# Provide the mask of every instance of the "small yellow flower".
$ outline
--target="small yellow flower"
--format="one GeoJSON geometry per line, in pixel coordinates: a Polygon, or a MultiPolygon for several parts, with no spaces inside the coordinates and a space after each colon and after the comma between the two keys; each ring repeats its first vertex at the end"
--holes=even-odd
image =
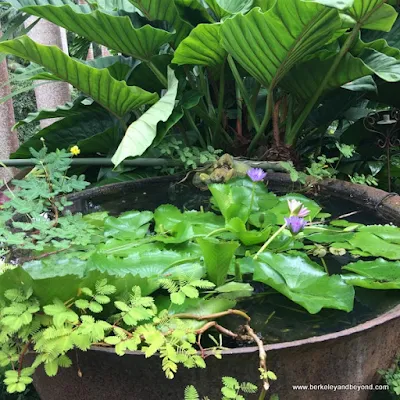
{"type": "Polygon", "coordinates": [[[79,155],[81,151],[80,150],[78,146],[76,145],[72,147],[71,146],[70,153],[71,153],[75,156],[79,155]]]}

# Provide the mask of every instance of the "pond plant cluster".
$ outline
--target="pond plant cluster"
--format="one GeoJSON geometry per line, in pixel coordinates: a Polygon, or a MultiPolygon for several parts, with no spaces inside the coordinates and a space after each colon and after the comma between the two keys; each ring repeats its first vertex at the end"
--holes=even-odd
{"type": "MultiPolygon", "coordinates": [[[[260,347],[261,396],[269,389],[269,381],[277,378],[268,368],[262,340],[251,327],[251,318],[241,306],[243,300],[251,299],[256,284],[280,293],[313,315],[326,308],[352,312],[356,287],[371,289],[399,289],[400,228],[390,225],[368,225],[331,218],[315,201],[300,194],[275,195],[266,186],[267,173],[260,169],[249,169],[245,178],[236,178],[222,184],[210,184],[210,210],[181,210],[171,204],[164,204],[154,210],[130,211],[114,217],[102,211],[85,215],[68,213],[67,193],[87,187],[83,176],[66,176],[73,156],[64,150],[49,154],[45,146],[38,152],[31,150],[36,166],[23,181],[14,180],[1,209],[0,240],[2,244],[2,259],[0,281],[0,366],[7,368],[4,382],[9,393],[24,392],[38,366],[43,365],[48,376],[55,376],[58,370],[73,365],[68,353],[73,349],[87,351],[93,346],[111,347],[122,357],[127,351],[142,350],[147,358],[158,353],[165,376],[172,379],[179,366],[190,368],[206,368],[205,355],[210,353],[219,358],[224,347],[224,336],[239,343],[252,342],[260,347]],[[332,270],[325,260],[327,254],[350,257],[340,270],[332,270]],[[234,329],[221,325],[221,317],[239,316],[243,322],[234,329]],[[31,348],[36,354],[33,364],[27,367],[24,357],[31,348]]],[[[225,393],[256,391],[253,385],[236,383],[227,379],[224,383],[225,393]]],[[[186,393],[194,395],[196,390],[190,386],[186,393]]]]}

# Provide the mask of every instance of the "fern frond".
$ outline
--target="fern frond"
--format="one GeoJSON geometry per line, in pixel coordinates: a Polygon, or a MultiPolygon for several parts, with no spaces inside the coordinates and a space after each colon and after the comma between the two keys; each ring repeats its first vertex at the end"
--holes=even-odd
{"type": "Polygon", "coordinates": [[[186,387],[184,393],[184,400],[200,400],[200,398],[198,393],[196,389],[193,385],[190,385],[186,387]]]}
{"type": "Polygon", "coordinates": [[[231,389],[235,389],[236,390],[240,388],[240,384],[239,383],[235,378],[231,377],[222,377],[222,381],[224,386],[227,387],[231,389]]]}
{"type": "Polygon", "coordinates": [[[169,292],[170,294],[175,293],[179,291],[179,286],[176,282],[171,279],[165,278],[163,278],[158,281],[161,287],[169,292]]]}

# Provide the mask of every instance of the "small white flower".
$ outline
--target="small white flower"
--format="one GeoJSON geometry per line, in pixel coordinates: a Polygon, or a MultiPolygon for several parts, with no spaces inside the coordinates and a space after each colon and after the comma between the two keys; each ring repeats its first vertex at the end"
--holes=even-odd
{"type": "Polygon", "coordinates": [[[300,201],[294,199],[290,199],[289,201],[288,199],[288,205],[290,212],[290,216],[297,216],[303,218],[304,218],[309,215],[310,211],[305,207],[303,205],[300,201]]]}

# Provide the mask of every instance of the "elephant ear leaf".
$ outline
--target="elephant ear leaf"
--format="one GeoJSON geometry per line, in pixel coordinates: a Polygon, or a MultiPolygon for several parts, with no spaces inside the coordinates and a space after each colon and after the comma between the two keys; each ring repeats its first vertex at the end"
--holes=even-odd
{"type": "Polygon", "coordinates": [[[105,45],[106,47],[141,60],[149,60],[158,53],[161,46],[171,41],[174,35],[166,31],[155,28],[149,25],[145,25],[138,29],[133,26],[131,19],[127,16],[116,16],[105,13],[98,10],[91,12],[83,12],[87,9],[74,5],[55,6],[53,5],[24,6],[21,10],[27,13],[47,20],[65,28],[88,40],[96,43],[105,45]]]}
{"type": "Polygon", "coordinates": [[[112,162],[116,165],[120,164],[126,158],[142,155],[152,143],[156,137],[157,133],[157,124],[160,122],[166,122],[169,118],[174,110],[178,87],[179,82],[172,69],[168,69],[168,90],[166,94],[137,120],[129,126],[116,152],[112,158],[112,162]]]}
{"type": "Polygon", "coordinates": [[[221,24],[201,24],[192,30],[189,36],[182,41],[175,52],[172,62],[181,65],[190,64],[210,66],[217,66],[222,64],[226,56],[226,52],[220,43],[220,34],[221,24]]]}
{"type": "Polygon", "coordinates": [[[397,12],[390,4],[386,4],[386,0],[354,0],[354,5],[344,12],[365,29],[376,30],[388,32],[390,31],[397,18],[397,12]]]}
{"type": "Polygon", "coordinates": [[[181,18],[177,7],[174,0],[163,0],[159,1],[149,0],[129,0],[136,7],[150,20],[165,20],[174,28],[175,34],[173,39],[174,47],[177,47],[182,40],[188,35],[193,27],[181,18]]]}
{"type": "Polygon", "coordinates": [[[69,83],[76,88],[92,98],[92,99],[117,116],[121,117],[134,109],[146,104],[152,104],[157,101],[158,97],[157,93],[150,93],[138,87],[132,86],[128,86],[126,82],[115,80],[107,69],[97,69],[84,64],[75,60],[68,56],[56,46],[46,46],[38,44],[25,35],[16,39],[0,43],[0,52],[11,54],[41,65],[58,78],[69,83]]]}
{"type": "Polygon", "coordinates": [[[338,10],[314,3],[304,2],[300,0],[278,0],[270,10],[264,13],[257,7],[245,15],[239,14],[232,18],[224,21],[221,26],[222,45],[249,73],[265,86],[273,89],[291,69],[294,65],[305,60],[329,41],[334,33],[338,31],[342,25],[338,10]]]}
{"type": "MultiPolygon", "coordinates": [[[[231,15],[239,13],[245,13],[250,10],[253,4],[253,0],[205,0],[207,4],[216,16],[218,19],[222,19],[231,15]]],[[[270,2],[272,0],[267,0],[270,2]]]]}

